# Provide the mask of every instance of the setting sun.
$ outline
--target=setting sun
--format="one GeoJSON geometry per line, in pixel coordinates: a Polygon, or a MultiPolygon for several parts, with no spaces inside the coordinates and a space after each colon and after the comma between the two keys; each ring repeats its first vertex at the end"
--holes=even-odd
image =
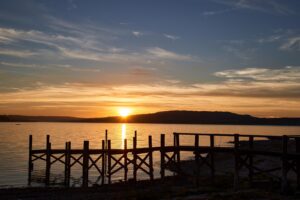
{"type": "Polygon", "coordinates": [[[127,117],[131,112],[131,109],[129,108],[120,108],[119,111],[119,115],[123,117],[127,117]]]}

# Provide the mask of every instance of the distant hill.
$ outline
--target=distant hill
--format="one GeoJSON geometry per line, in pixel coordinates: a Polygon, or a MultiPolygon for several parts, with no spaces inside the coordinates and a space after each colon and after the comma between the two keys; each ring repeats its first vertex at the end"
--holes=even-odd
{"type": "Polygon", "coordinates": [[[125,119],[115,116],[116,117],[93,118],[60,117],[58,116],[31,116],[9,115],[0,115],[0,122],[75,122],[98,123],[124,123],[122,122],[131,123],[153,123],[176,124],[217,124],[250,125],[293,125],[300,126],[300,118],[260,118],[249,115],[242,115],[229,112],[220,112],[198,111],[163,111],[165,112],[160,112],[148,114],[131,115],[125,119]]]}

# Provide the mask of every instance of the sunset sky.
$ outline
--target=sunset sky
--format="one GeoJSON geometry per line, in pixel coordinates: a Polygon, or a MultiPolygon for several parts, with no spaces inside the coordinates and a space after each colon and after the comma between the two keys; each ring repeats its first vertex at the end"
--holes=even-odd
{"type": "Polygon", "coordinates": [[[89,117],[99,117],[117,115],[121,107],[131,109],[131,114],[146,113],[168,110],[186,110],[227,111],[264,117],[300,117],[300,0],[294,0],[156,0],[119,1],[81,0],[59,0],[53,1],[39,0],[1,0],[0,5],[0,114],[43,115],[55,115],[89,117]]]}

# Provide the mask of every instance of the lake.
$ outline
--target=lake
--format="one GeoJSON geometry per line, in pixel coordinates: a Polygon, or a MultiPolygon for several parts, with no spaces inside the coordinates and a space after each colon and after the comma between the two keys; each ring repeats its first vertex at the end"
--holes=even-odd
{"type": "MultiPolygon", "coordinates": [[[[108,136],[112,143],[112,148],[123,148],[123,139],[127,137],[129,149],[132,145],[132,138],[136,129],[138,137],[138,147],[148,146],[148,135],[152,135],[153,141],[153,146],[159,146],[160,138],[160,134],[166,134],[166,145],[170,145],[174,142],[172,132],[216,133],[228,133],[274,135],[300,135],[300,126],[270,126],[226,125],[197,125],[175,124],[129,124],[107,123],[0,123],[0,187],[15,187],[26,186],[27,182],[28,144],[28,135],[33,134],[33,149],[45,148],[46,134],[51,135],[52,148],[64,148],[66,141],[72,141],[72,148],[82,148],[84,140],[90,140],[90,148],[101,148],[101,142],[104,138],[106,128],[108,131],[108,136]]],[[[78,166],[71,170],[75,186],[81,175],[81,168],[78,166]]],[[[154,153],[155,177],[159,177],[158,155],[154,153]]],[[[52,168],[52,173],[57,175],[57,177],[61,176],[62,169],[60,165],[52,168]]],[[[230,138],[226,139],[216,138],[215,145],[226,145],[230,138]]],[[[188,136],[181,139],[181,143],[193,143],[193,138],[188,136]]],[[[44,166],[42,161],[40,164],[35,164],[35,171],[39,172],[44,166]]],[[[97,173],[92,171],[89,176],[91,180],[97,180],[97,173]]],[[[207,139],[200,140],[200,145],[204,145],[208,143],[207,139]]],[[[182,157],[186,159],[193,155],[184,154],[182,157]]],[[[117,174],[114,180],[116,181],[122,177],[117,174]]],[[[143,173],[137,176],[143,179],[143,173]]],[[[39,185],[37,182],[35,185],[39,185]]]]}

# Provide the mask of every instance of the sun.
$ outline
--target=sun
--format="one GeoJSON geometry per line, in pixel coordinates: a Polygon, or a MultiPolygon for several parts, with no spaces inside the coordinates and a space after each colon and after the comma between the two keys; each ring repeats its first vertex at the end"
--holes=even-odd
{"type": "Polygon", "coordinates": [[[125,118],[131,113],[131,109],[129,108],[119,108],[119,114],[120,116],[125,118]]]}

